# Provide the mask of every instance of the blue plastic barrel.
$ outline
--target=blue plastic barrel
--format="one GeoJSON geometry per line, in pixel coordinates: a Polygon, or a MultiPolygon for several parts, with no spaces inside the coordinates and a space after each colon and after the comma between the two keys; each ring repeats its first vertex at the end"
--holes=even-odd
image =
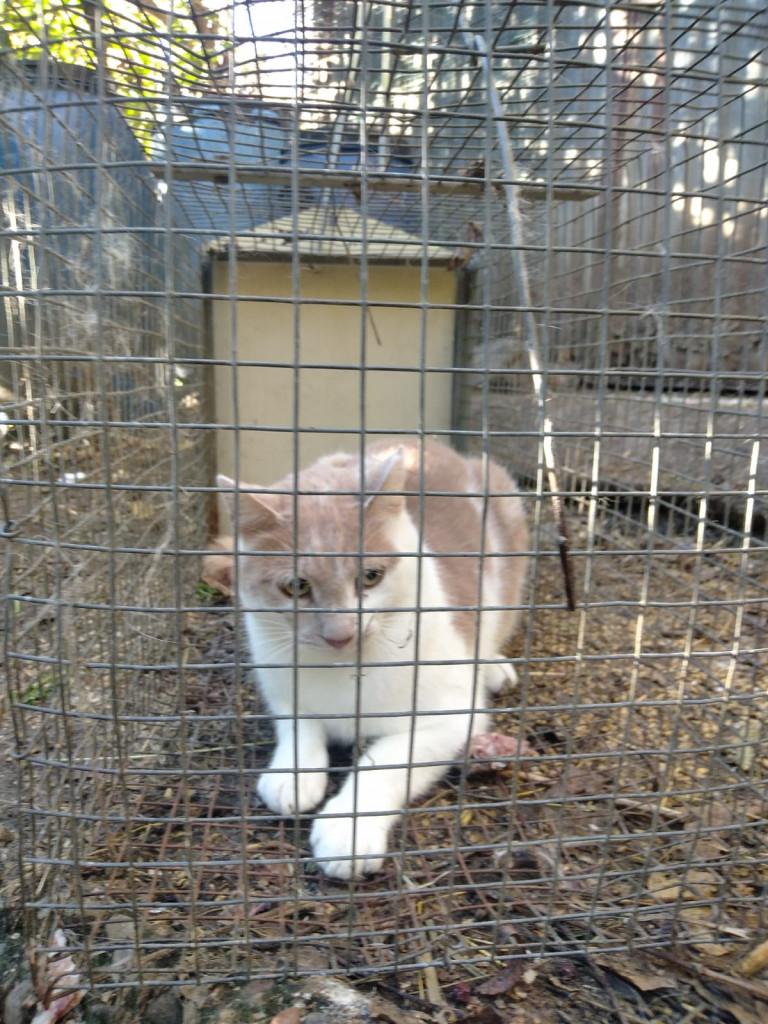
{"type": "MultiPolygon", "coordinates": [[[[120,99],[110,95],[99,96],[97,74],[91,69],[53,62],[9,59],[0,69],[0,186],[3,195],[2,226],[8,233],[0,246],[16,244],[16,257],[11,264],[11,288],[35,300],[35,324],[44,345],[75,352],[94,347],[94,336],[82,326],[90,321],[98,288],[100,320],[138,346],[141,340],[160,337],[161,325],[153,321],[149,305],[118,297],[120,292],[156,291],[164,276],[165,252],[157,225],[160,200],[143,150],[120,111],[120,99]]],[[[12,298],[0,310],[0,352],[12,348],[12,358],[29,343],[31,305],[12,298]]],[[[110,338],[102,325],[97,342],[109,348],[110,338]]],[[[1,374],[7,381],[11,363],[3,360],[1,374]]]]}
{"type": "MultiPolygon", "coordinates": [[[[35,306],[35,328],[44,347],[73,354],[73,363],[62,362],[57,388],[69,373],[72,395],[81,395],[85,387],[76,364],[78,353],[102,349],[109,354],[166,355],[168,316],[173,316],[175,355],[199,350],[199,309],[196,300],[176,299],[171,310],[157,297],[170,283],[181,292],[199,289],[199,264],[187,241],[166,232],[158,186],[143,148],[121,112],[126,99],[100,90],[95,70],[47,61],[10,60],[0,67],[0,187],[3,197],[1,246],[17,245],[10,287],[31,299],[25,306],[13,297],[0,308],[0,351],[12,347],[12,359],[30,343],[30,309],[35,306]]],[[[111,381],[123,398],[135,386],[150,404],[163,400],[164,388],[161,372],[138,375],[134,369],[111,381]]],[[[69,406],[74,419],[92,416],[76,397],[69,406]]],[[[124,402],[112,413],[137,418],[133,394],[130,407],[124,402]]],[[[12,360],[0,360],[0,376],[12,360]]]]}
{"type": "Polygon", "coordinates": [[[145,153],[126,123],[114,97],[98,98],[96,75],[92,69],[50,62],[20,61],[0,75],[0,166],[16,229],[42,241],[45,257],[37,260],[38,286],[56,289],[84,286],[76,266],[86,240],[92,240],[95,227],[148,227],[155,223],[158,202],[154,180],[145,164],[145,153]],[[109,223],[103,224],[103,210],[109,209],[109,223]]]}

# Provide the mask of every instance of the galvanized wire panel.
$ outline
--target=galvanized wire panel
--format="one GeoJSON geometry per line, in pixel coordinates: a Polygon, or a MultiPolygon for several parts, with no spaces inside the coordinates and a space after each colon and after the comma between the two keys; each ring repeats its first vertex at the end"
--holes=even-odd
{"type": "MultiPolygon", "coordinates": [[[[761,64],[768,28],[763,4],[645,4],[342,3],[92,4],[8,2],[0,74],[0,360],[3,512],[16,536],[5,540],[4,661],[10,714],[2,724],[18,767],[19,891],[35,951],[63,927],[83,986],[96,989],[343,971],[361,976],[434,970],[480,976],[490,960],[680,943],[726,955],[759,928],[768,861],[765,845],[766,615],[766,88],[761,64]],[[347,886],[324,876],[310,854],[311,817],[284,820],[265,810],[254,791],[274,745],[269,716],[255,685],[243,613],[197,584],[211,533],[228,528],[214,491],[215,472],[266,486],[326,454],[390,435],[436,438],[507,464],[522,483],[533,558],[521,628],[509,648],[521,685],[493,702],[493,731],[519,743],[518,757],[453,768],[431,794],[403,814],[382,872],[347,886]],[[568,616],[545,484],[542,409],[552,420],[571,529],[578,611],[568,616]],[[534,395],[529,340],[531,316],[541,349],[543,381],[534,395]]],[[[348,752],[331,765],[332,787],[350,768],[348,752]]]]}

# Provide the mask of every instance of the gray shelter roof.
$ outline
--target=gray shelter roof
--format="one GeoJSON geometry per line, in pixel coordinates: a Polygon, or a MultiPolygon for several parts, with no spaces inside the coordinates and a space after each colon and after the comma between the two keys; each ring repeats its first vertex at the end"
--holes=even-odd
{"type": "MultiPolygon", "coordinates": [[[[365,218],[357,208],[336,209],[314,205],[299,212],[295,222],[292,214],[258,226],[252,233],[236,235],[234,239],[237,254],[242,257],[277,256],[290,257],[295,250],[301,257],[344,261],[365,259],[370,262],[406,262],[419,263],[425,255],[428,263],[447,263],[452,255],[452,249],[436,244],[425,245],[423,239],[371,216],[365,218]]],[[[212,242],[208,251],[219,256],[226,256],[230,250],[230,237],[226,236],[212,242]]]]}

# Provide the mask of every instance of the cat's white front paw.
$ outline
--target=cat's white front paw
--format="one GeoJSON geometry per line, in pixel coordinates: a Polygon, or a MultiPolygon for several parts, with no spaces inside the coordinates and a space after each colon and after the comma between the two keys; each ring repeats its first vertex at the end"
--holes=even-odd
{"type": "Polygon", "coordinates": [[[495,663],[486,663],[482,668],[483,681],[489,694],[494,695],[500,693],[504,688],[517,686],[518,681],[518,677],[514,667],[509,662],[497,662],[495,663]]]}
{"type": "MultiPolygon", "coordinates": [[[[388,835],[394,820],[393,815],[365,817],[325,817],[316,819],[311,830],[310,842],[314,856],[323,872],[330,877],[344,880],[373,873],[381,869],[387,850],[388,835]]],[[[324,809],[324,813],[334,813],[334,799],[324,809]]]]}
{"type": "Polygon", "coordinates": [[[323,771],[306,772],[279,771],[262,774],[257,785],[257,794],[270,810],[282,816],[291,816],[313,810],[323,799],[327,785],[327,773],[323,771]]]}

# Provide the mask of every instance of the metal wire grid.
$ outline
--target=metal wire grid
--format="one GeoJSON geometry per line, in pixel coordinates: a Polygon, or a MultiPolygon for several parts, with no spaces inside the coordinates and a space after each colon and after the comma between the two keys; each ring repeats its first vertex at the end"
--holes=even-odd
{"type": "MultiPolygon", "coordinates": [[[[21,784],[23,895],[40,948],[57,922],[67,926],[89,984],[99,987],[340,970],[364,974],[443,963],[475,972],[491,957],[667,942],[670,934],[707,946],[760,927],[763,843],[765,550],[752,533],[764,512],[764,248],[765,122],[754,116],[765,90],[753,71],[766,26],[757,5],[620,6],[610,13],[588,5],[335,5],[297,6],[286,48],[297,58],[288,83],[234,37],[234,11],[224,7],[216,30],[192,34],[158,75],[108,91],[99,71],[90,107],[100,141],[109,109],[121,108],[152,161],[166,196],[136,223],[119,205],[143,209],[154,189],[135,155],[107,158],[99,147],[65,161],[47,133],[33,160],[13,166],[4,262],[10,405],[18,440],[4,467],[20,534],[6,580],[6,658],[21,784]],[[350,889],[322,880],[307,859],[304,830],[265,816],[253,803],[252,786],[267,757],[270,731],[247,675],[238,617],[190,598],[206,527],[199,488],[211,478],[206,448],[213,418],[198,376],[210,355],[203,333],[195,248],[214,233],[228,253],[283,239],[272,223],[287,217],[288,251],[297,251],[300,209],[324,202],[333,213],[313,232],[330,247],[338,237],[338,213],[352,206],[361,213],[360,237],[341,237],[365,255],[375,192],[364,184],[388,173],[409,184],[376,208],[377,220],[453,252],[465,290],[458,316],[455,442],[503,454],[535,488],[528,506],[537,537],[528,625],[514,652],[526,663],[524,685],[496,721],[532,739],[537,756],[468,784],[453,775],[423,807],[410,810],[386,873],[350,889]],[[466,50],[459,14],[488,38],[525,189],[528,254],[569,491],[577,498],[575,534],[581,613],[566,620],[542,491],[540,445],[520,339],[520,293],[507,268],[508,228],[498,190],[472,177],[496,172],[496,147],[481,76],[466,50]],[[257,157],[240,152],[233,88],[275,110],[287,151],[269,167],[262,139],[257,157]],[[201,153],[174,151],[173,126],[199,107],[214,108],[227,145],[213,181],[201,153]],[[72,207],[46,203],[38,162],[71,183],[72,207]],[[375,165],[339,168],[343,145],[357,145],[375,165]],[[304,130],[328,158],[322,167],[300,156],[304,130]],[[539,197],[571,187],[574,200],[540,205],[539,197]],[[299,90],[298,118],[279,106],[299,90]],[[97,186],[78,177],[73,162],[96,173],[97,186]],[[726,157],[712,178],[712,141],[726,157]],[[329,187],[352,176],[359,191],[329,187]],[[167,92],[182,79],[192,96],[167,92]],[[121,162],[135,179],[116,179],[121,162]]],[[[119,33],[125,54],[154,53],[147,41],[163,36],[146,8],[135,3],[119,33]]],[[[29,126],[5,103],[2,137],[30,147],[29,126]]],[[[235,305],[234,263],[225,292],[234,331],[247,306],[235,305]]],[[[360,323],[373,349],[370,302],[360,323]]],[[[291,308],[302,310],[295,262],[291,308]]],[[[312,368],[286,354],[296,378],[312,368]]],[[[78,21],[61,38],[87,40],[78,21]]],[[[39,94],[40,108],[56,121],[51,98],[39,94]]],[[[258,4],[245,4],[251,26],[258,23],[258,4]]],[[[105,46],[106,23],[91,32],[105,46]]],[[[263,110],[242,115],[253,128],[263,110]]]]}
{"type": "Polygon", "coordinates": [[[4,315],[1,319],[3,407],[10,426],[3,444],[3,493],[6,531],[19,536],[6,544],[4,591],[4,667],[9,700],[28,710],[3,723],[6,740],[20,754],[18,786],[4,781],[4,806],[17,801],[32,812],[23,819],[24,852],[39,851],[37,890],[65,901],[75,880],[58,868],[81,855],[81,824],[75,811],[100,800],[87,766],[108,769],[122,743],[130,741],[130,723],[110,726],[128,706],[121,687],[135,685],[147,666],[168,658],[168,638],[152,634],[146,609],[169,601],[166,553],[197,533],[200,513],[179,489],[201,475],[194,447],[180,424],[194,417],[200,386],[175,359],[199,353],[199,300],[184,298],[199,291],[199,262],[168,233],[153,177],[143,166],[144,154],[115,106],[108,105],[95,72],[42,59],[27,63],[4,55],[0,120],[3,228],[1,259],[4,315]]]}

